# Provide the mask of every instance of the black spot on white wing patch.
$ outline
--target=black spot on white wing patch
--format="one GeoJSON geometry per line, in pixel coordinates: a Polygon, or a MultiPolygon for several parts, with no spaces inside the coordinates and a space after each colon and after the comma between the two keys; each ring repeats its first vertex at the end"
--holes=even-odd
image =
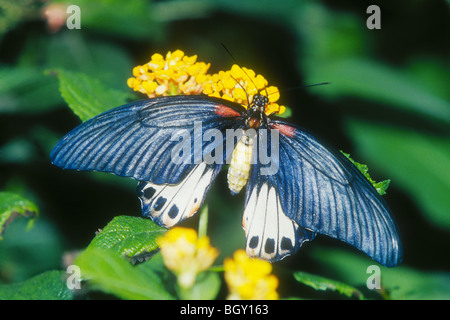
{"type": "Polygon", "coordinates": [[[138,193],[141,204],[143,215],[149,217],[158,224],[165,227],[171,227],[183,220],[190,217],[197,212],[202,203],[211,184],[216,174],[214,167],[208,167],[204,162],[196,166],[180,183],[173,185],[168,184],[158,185],[148,182],[140,182],[138,186],[138,193]]]}
{"type": "Polygon", "coordinates": [[[271,261],[276,261],[281,259],[288,255],[295,253],[304,241],[312,240],[316,234],[300,227],[292,220],[285,215],[281,206],[279,195],[275,188],[265,183],[260,186],[255,186],[251,192],[244,212],[242,224],[246,234],[246,251],[249,256],[256,257],[271,261]]]}

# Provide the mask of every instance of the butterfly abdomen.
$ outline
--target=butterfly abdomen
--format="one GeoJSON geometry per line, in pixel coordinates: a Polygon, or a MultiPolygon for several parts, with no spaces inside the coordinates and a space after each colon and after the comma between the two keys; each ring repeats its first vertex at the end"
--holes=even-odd
{"type": "Polygon", "coordinates": [[[244,134],[238,142],[233,152],[227,177],[228,181],[228,186],[233,195],[239,193],[246,184],[248,179],[251,166],[251,162],[253,150],[254,138],[248,135],[244,134]]]}

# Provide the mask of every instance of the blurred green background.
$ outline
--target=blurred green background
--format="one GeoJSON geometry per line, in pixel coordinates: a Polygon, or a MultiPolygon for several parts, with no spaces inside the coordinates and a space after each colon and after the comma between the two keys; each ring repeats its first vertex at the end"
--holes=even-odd
{"type": "MultiPolygon", "coordinates": [[[[135,65],[146,63],[152,54],[182,49],[187,55],[198,55],[198,60],[212,63],[210,71],[228,70],[234,62],[220,44],[225,44],[241,66],[252,68],[282,90],[280,102],[293,110],[290,120],[310,130],[333,146],[350,154],[356,161],[367,164],[374,180],[392,179],[385,197],[398,225],[404,249],[404,261],[400,267],[392,269],[382,268],[382,282],[388,297],[396,299],[450,299],[450,178],[449,1],[296,1],[240,0],[206,1],[83,0],[63,1],[0,0],[0,190],[17,193],[34,202],[41,213],[32,230],[25,231],[26,219],[17,219],[8,226],[0,243],[0,284],[16,283],[51,269],[64,270],[63,259],[65,253],[85,248],[98,230],[119,214],[140,216],[140,205],[135,193],[136,182],[106,174],[63,171],[51,165],[49,159],[50,150],[63,135],[80,123],[61,96],[58,79],[51,70],[76,71],[98,80],[107,87],[123,93],[130,100],[143,98],[126,87],[126,81],[135,65]],[[65,6],[77,4],[81,10],[81,30],[66,28],[65,6]],[[366,8],[375,3],[381,8],[381,29],[368,30],[366,8]],[[289,88],[330,81],[330,85],[282,91],[289,88]]],[[[364,290],[367,266],[375,263],[352,247],[335,240],[320,236],[307,244],[295,255],[276,264],[282,296],[335,298],[293,282],[285,270],[302,270],[348,283],[364,290]]],[[[219,248],[222,258],[245,246],[241,221],[244,199],[243,195],[232,197],[227,190],[226,175],[221,174],[207,197],[209,208],[209,233],[213,245],[219,248]]],[[[193,218],[183,224],[196,227],[199,218],[193,218]]],[[[112,103],[107,109],[120,105],[112,103]]]]}

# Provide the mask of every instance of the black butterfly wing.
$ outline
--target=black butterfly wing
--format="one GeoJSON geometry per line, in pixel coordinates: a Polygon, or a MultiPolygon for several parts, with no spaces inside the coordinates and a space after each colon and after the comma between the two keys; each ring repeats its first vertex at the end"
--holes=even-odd
{"type": "Polygon", "coordinates": [[[344,241],[364,252],[378,262],[389,267],[396,266],[401,260],[401,251],[400,242],[395,224],[391,217],[390,209],[372,185],[356,167],[341,153],[326,147],[305,130],[282,121],[273,120],[270,128],[279,130],[279,151],[280,165],[277,178],[280,196],[283,200],[282,206],[287,215],[301,226],[319,234],[324,234],[344,241]]]}
{"type": "Polygon", "coordinates": [[[169,96],[135,102],[107,111],[85,122],[67,134],[54,148],[51,154],[52,163],[65,169],[107,172],[122,176],[133,178],[141,182],[138,189],[144,215],[152,218],[161,225],[171,226],[195,213],[203,201],[209,187],[229,155],[223,148],[226,139],[225,130],[241,126],[241,106],[213,98],[201,96],[169,96]],[[203,157],[220,149],[215,162],[205,162],[203,157]],[[205,131],[219,134],[205,139],[205,131]]]}
{"type": "Polygon", "coordinates": [[[252,245],[256,248],[255,254],[270,260],[277,260],[296,251],[304,241],[313,239],[315,233],[324,234],[342,240],[356,247],[383,265],[391,267],[397,265],[401,259],[401,249],[396,227],[391,217],[389,208],[370,183],[352,163],[339,153],[327,148],[305,130],[282,121],[272,120],[268,126],[279,131],[278,145],[269,145],[273,162],[270,174],[260,174],[265,167],[259,162],[254,165],[251,178],[247,187],[246,206],[244,214],[243,225],[248,237],[246,250],[252,252],[252,245]],[[249,225],[248,212],[259,205],[259,212],[264,211],[264,216],[260,213],[259,226],[249,225]],[[263,206],[263,195],[269,199],[268,205],[263,206]],[[268,221],[267,227],[261,225],[262,221],[268,221]],[[293,223],[291,227],[285,217],[293,223]],[[260,239],[257,245],[257,235],[260,239]],[[275,248],[270,244],[275,243],[275,248]]]}
{"type": "MultiPolygon", "coordinates": [[[[157,184],[168,183],[177,183],[201,161],[202,153],[206,153],[225,142],[216,140],[210,141],[203,141],[203,133],[211,128],[223,132],[228,128],[239,126],[240,110],[234,108],[232,104],[223,105],[223,100],[200,96],[169,96],[135,102],[107,111],[83,123],[74,129],[59,141],[52,151],[51,158],[52,163],[64,169],[96,171],[113,173],[120,176],[131,177],[140,181],[150,181],[157,184]],[[182,154],[185,146],[189,147],[189,152],[182,154]],[[174,161],[174,154],[178,155],[177,161],[174,161]]],[[[223,158],[227,156],[224,151],[223,158]]]]}

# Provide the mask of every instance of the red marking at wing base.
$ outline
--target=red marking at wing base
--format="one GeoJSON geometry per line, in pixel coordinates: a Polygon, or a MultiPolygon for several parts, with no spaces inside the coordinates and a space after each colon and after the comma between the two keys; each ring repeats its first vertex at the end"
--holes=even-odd
{"type": "Polygon", "coordinates": [[[219,105],[221,104],[217,105],[216,104],[216,108],[215,113],[221,116],[226,117],[237,117],[241,115],[239,112],[230,107],[223,105],[219,105]]]}
{"type": "Polygon", "coordinates": [[[295,135],[296,129],[293,127],[288,125],[280,124],[272,124],[269,126],[273,129],[279,130],[281,133],[290,137],[294,137],[295,135]]]}

